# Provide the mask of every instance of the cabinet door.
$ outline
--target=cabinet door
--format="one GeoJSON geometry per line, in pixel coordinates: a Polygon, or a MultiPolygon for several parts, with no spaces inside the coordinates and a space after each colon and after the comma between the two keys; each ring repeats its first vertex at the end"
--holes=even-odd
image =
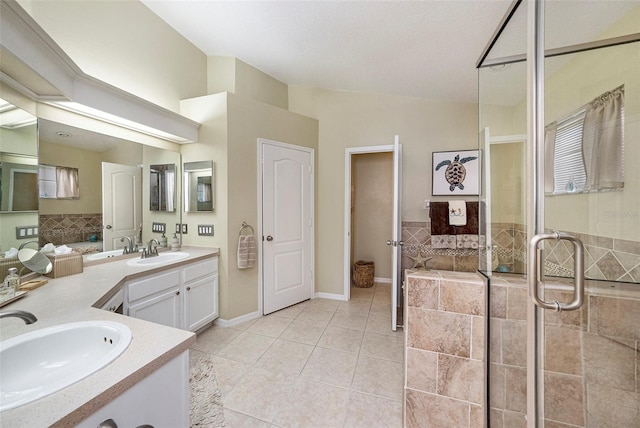
{"type": "Polygon", "coordinates": [[[184,305],[185,323],[184,328],[190,331],[194,331],[218,317],[218,275],[212,275],[198,280],[186,283],[184,287],[184,305]]]}
{"type": "Polygon", "coordinates": [[[166,289],[152,297],[141,299],[129,306],[128,313],[129,316],[176,328],[182,328],[181,317],[181,296],[179,285],[166,289]]]}

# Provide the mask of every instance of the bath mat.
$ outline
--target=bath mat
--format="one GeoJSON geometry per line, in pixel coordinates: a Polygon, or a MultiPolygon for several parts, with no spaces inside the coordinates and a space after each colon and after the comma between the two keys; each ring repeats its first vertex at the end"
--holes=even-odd
{"type": "Polygon", "coordinates": [[[206,353],[190,350],[189,360],[190,412],[190,426],[193,428],[198,427],[205,428],[225,427],[222,399],[220,390],[216,379],[213,362],[210,356],[206,353]]]}

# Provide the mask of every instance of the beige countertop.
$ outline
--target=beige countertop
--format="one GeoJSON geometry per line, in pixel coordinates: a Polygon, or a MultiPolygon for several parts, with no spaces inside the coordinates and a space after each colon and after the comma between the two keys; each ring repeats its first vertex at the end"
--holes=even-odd
{"type": "Polygon", "coordinates": [[[158,266],[148,267],[130,266],[125,262],[132,256],[115,259],[85,267],[83,273],[50,280],[44,286],[28,292],[23,298],[3,307],[0,311],[11,310],[25,310],[34,314],[38,319],[36,323],[28,325],[18,318],[5,318],[0,320],[0,339],[5,339],[57,324],[87,320],[108,320],[120,322],[130,328],[133,338],[127,350],[113,362],[86,378],[58,392],[31,403],[0,413],[0,426],[23,427],[73,426],[169,361],[189,348],[195,341],[195,333],[167,327],[103,310],[96,307],[123,286],[126,281],[218,255],[220,250],[213,248],[184,247],[180,250],[190,253],[188,258],[158,266]]]}

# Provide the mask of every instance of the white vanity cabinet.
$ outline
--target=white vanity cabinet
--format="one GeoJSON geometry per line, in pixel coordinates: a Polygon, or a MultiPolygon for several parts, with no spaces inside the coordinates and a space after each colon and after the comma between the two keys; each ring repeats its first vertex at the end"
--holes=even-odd
{"type": "Polygon", "coordinates": [[[112,401],[101,408],[77,425],[80,428],[95,428],[99,426],[116,426],[120,428],[146,426],[159,427],[189,427],[189,365],[188,350],[181,354],[158,369],[142,380],[125,391],[112,401]],[[111,420],[111,424],[105,422],[111,420]]]}
{"type": "Polygon", "coordinates": [[[130,281],[125,284],[124,314],[133,317],[184,330],[194,331],[219,317],[218,302],[218,257],[192,263],[184,266],[130,281]]]}

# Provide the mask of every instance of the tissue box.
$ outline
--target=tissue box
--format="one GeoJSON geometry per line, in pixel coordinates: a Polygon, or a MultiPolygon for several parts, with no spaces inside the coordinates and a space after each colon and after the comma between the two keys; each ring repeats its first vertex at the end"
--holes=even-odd
{"type": "Polygon", "coordinates": [[[57,255],[46,255],[51,260],[53,267],[52,271],[45,275],[51,278],[58,278],[83,272],[83,258],[81,254],[74,252],[69,254],[57,255]]]}

